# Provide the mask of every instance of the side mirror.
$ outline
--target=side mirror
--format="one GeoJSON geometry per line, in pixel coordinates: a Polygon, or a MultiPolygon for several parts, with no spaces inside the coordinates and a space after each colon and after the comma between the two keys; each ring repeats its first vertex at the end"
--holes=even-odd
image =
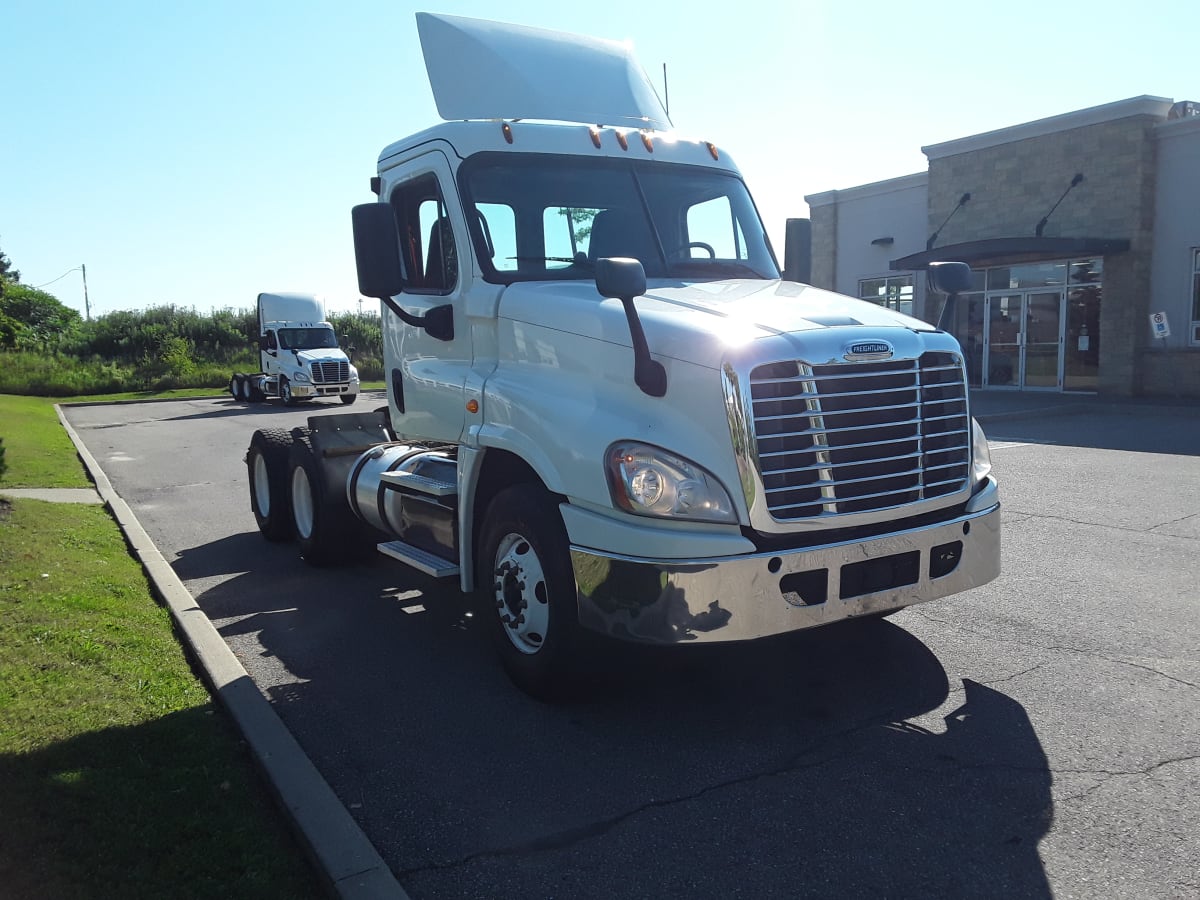
{"type": "Polygon", "coordinates": [[[786,219],[784,263],[784,276],[785,280],[807,284],[811,283],[812,261],[812,229],[811,220],[799,218],[786,219]]]}
{"type": "Polygon", "coordinates": [[[596,261],[595,278],[598,291],[603,297],[617,299],[632,298],[644,294],[646,290],[646,277],[641,262],[635,259],[623,258],[603,258],[596,261]]]}
{"type": "Polygon", "coordinates": [[[398,231],[391,205],[385,202],[356,205],[352,210],[352,220],[354,244],[359,290],[362,295],[383,299],[388,298],[401,292],[403,284],[399,247],[398,231]]]}
{"type": "Polygon", "coordinates": [[[928,287],[936,293],[946,295],[953,295],[970,289],[972,285],[972,274],[970,266],[962,262],[931,262],[928,268],[928,287]]]}
{"type": "Polygon", "coordinates": [[[961,262],[934,262],[929,264],[928,273],[928,285],[931,291],[947,295],[936,326],[943,331],[951,330],[956,312],[956,303],[958,294],[972,287],[972,273],[968,264],[961,262]]]}
{"type": "Polygon", "coordinates": [[[265,336],[261,336],[256,339],[255,343],[260,351],[263,351],[267,349],[267,341],[265,336]]]}

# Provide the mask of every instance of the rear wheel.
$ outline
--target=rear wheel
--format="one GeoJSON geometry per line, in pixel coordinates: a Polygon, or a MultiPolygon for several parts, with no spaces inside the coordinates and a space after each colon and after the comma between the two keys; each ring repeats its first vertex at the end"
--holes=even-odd
{"type": "Polygon", "coordinates": [[[292,537],[292,521],[287,484],[289,451],[292,443],[291,435],[285,429],[263,429],[254,431],[246,458],[248,473],[251,507],[260,531],[268,541],[285,541],[292,537]]]}
{"type": "Polygon", "coordinates": [[[494,612],[492,618],[494,638],[504,667],[515,685],[536,698],[547,700],[565,700],[578,686],[580,642],[575,584],[565,529],[555,500],[541,485],[519,484],[501,491],[488,506],[481,536],[478,579],[480,593],[494,612]]]}
{"type": "Polygon", "coordinates": [[[365,526],[352,513],[339,485],[329,483],[312,447],[306,429],[295,429],[292,434],[294,439],[289,451],[288,480],[292,525],[304,559],[313,566],[329,566],[359,560],[368,545],[365,538],[365,526]]]}
{"type": "Polygon", "coordinates": [[[266,400],[266,396],[260,386],[261,382],[261,377],[251,377],[246,379],[245,386],[245,392],[247,401],[251,403],[261,403],[266,400]]]}
{"type": "Polygon", "coordinates": [[[230,378],[229,391],[235,401],[240,401],[242,398],[242,385],[244,377],[241,373],[236,373],[230,378]]]}

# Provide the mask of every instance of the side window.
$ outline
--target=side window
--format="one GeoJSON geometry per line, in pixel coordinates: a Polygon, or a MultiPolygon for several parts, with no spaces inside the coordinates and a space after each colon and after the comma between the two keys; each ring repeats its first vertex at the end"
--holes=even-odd
{"type": "Polygon", "coordinates": [[[746,241],[733,211],[728,197],[721,195],[688,208],[686,217],[687,229],[688,251],[685,255],[691,258],[717,258],[729,260],[743,260],[748,258],[746,241]]]}
{"type": "Polygon", "coordinates": [[[436,175],[429,173],[402,183],[392,192],[391,201],[396,217],[400,237],[404,290],[425,293],[450,293],[458,283],[458,262],[457,251],[443,196],[436,175]]]}
{"type": "Polygon", "coordinates": [[[268,330],[266,337],[267,349],[273,351],[278,349],[278,344],[275,332],[272,330],[268,330]]]}
{"type": "Polygon", "coordinates": [[[476,212],[493,267],[498,271],[514,271],[518,269],[517,251],[516,220],[515,212],[511,206],[499,203],[476,203],[476,212]]]}

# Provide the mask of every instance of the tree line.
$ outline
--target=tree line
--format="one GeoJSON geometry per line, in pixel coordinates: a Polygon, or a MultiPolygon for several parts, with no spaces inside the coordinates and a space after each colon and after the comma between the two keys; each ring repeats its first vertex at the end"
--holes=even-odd
{"type": "MultiPolygon", "coordinates": [[[[44,394],[53,396],[191,387],[223,387],[233,370],[258,371],[257,312],[253,309],[225,309],[203,312],[168,304],[137,311],[114,311],[87,320],[48,292],[23,284],[10,259],[0,251],[0,393],[44,394]]],[[[363,381],[379,380],[383,378],[381,321],[378,316],[334,312],[328,317],[344,349],[348,349],[363,381]]]]}

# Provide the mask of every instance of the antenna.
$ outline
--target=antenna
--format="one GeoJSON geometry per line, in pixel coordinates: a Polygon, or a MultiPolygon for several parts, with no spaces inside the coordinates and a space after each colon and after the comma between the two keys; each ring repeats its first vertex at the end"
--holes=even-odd
{"type": "Polygon", "coordinates": [[[664,61],[663,66],[664,103],[664,109],[669,118],[670,111],[669,106],[669,93],[667,73],[667,65],[664,61]]]}

